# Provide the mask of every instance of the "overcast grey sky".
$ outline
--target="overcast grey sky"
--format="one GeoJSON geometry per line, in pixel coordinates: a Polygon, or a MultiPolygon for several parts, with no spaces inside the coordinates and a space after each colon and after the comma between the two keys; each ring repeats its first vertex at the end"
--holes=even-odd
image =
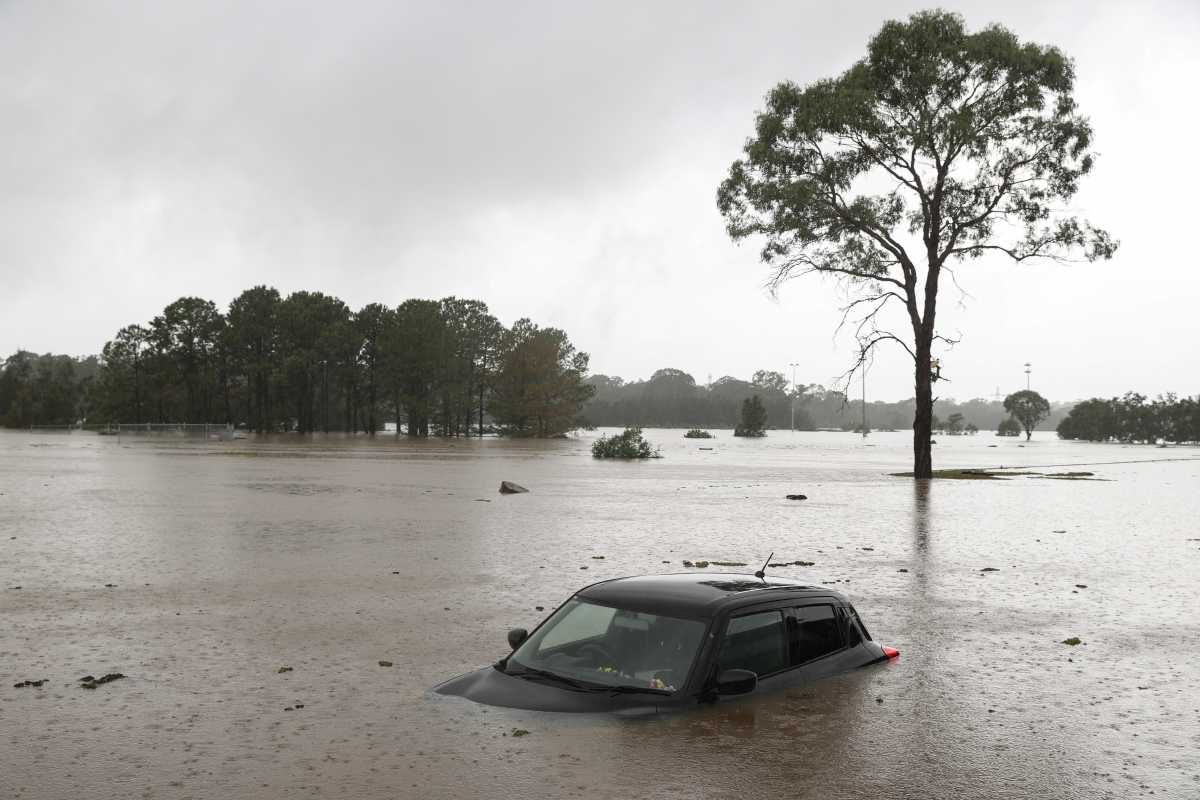
{"type": "MultiPolygon", "coordinates": [[[[484,300],[507,325],[520,316],[563,328],[592,358],[593,371],[639,379],[666,365],[690,371],[699,381],[799,362],[800,381],[830,383],[846,366],[854,345],[848,334],[834,338],[839,291],[816,277],[791,282],[776,301],[767,296],[755,246],[729,243],[714,201],[715,188],[740,150],[765,91],[784,78],[804,83],[841,72],[859,57],[882,22],[928,6],[908,3],[488,3],[14,2],[0,2],[0,349],[93,353],[124,324],[146,321],[179,295],[203,295],[223,307],[243,289],[259,283],[334,293],[352,305],[455,294],[484,300]]],[[[1073,205],[1123,242],[1113,262],[1067,266],[977,261],[958,270],[965,299],[945,290],[939,328],[964,339],[946,358],[941,394],[962,399],[1024,388],[1023,361],[1034,362],[1034,386],[1054,400],[1139,391],[1200,393],[1200,272],[1189,244],[1200,171],[1190,149],[1199,126],[1200,5],[1192,2],[947,3],[975,28],[996,20],[1029,40],[1058,45],[1077,61],[1077,99],[1096,127],[1099,164],[1073,205]]],[[[882,351],[870,376],[869,396],[890,399],[912,396],[911,365],[899,351],[882,351]]]]}

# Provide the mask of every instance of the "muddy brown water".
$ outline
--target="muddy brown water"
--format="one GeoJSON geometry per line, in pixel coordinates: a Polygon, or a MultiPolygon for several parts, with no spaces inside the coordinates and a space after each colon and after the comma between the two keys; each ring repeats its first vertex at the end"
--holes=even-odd
{"type": "Polygon", "coordinates": [[[7,798],[249,797],[462,798],[978,797],[989,798],[1200,797],[1200,450],[1059,443],[1043,433],[1028,445],[987,435],[939,439],[937,467],[1092,463],[1099,480],[913,481],[886,474],[908,467],[908,434],[774,433],[763,441],[684,441],[681,431],[647,431],[666,457],[647,463],[599,462],[589,456],[590,435],[554,442],[272,439],[208,443],[157,438],[0,433],[0,796],[7,798]],[[507,628],[533,625],[574,590],[596,579],[682,569],[683,558],[759,562],[773,550],[777,560],[816,562],[775,572],[835,587],[850,596],[876,639],[901,649],[901,661],[777,694],[646,721],[547,714],[492,708],[429,694],[429,686],[503,656],[507,628]],[[86,691],[77,679],[110,671],[127,676],[86,691]],[[524,484],[530,494],[498,495],[503,478],[524,484]],[[13,684],[46,678],[41,688],[13,684]]]}

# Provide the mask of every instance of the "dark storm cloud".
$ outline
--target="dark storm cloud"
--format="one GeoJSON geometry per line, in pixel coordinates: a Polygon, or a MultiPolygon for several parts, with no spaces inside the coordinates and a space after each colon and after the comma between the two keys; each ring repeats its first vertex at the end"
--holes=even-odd
{"type": "MultiPolygon", "coordinates": [[[[180,294],[201,294],[222,304],[254,282],[329,291],[353,304],[455,293],[483,298],[507,321],[524,314],[566,328],[601,370],[642,377],[658,366],[680,366],[703,378],[805,360],[809,380],[827,380],[843,368],[847,344],[834,345],[836,291],[816,281],[787,289],[780,304],[765,299],[753,248],[729,245],[713,205],[713,190],[750,129],[762,93],[780,79],[815,80],[848,67],[882,21],[918,7],[807,4],[351,3],[44,3],[0,5],[0,348],[94,352],[122,324],[147,319],[180,294]]],[[[1186,124],[1188,110],[1163,111],[1163,98],[1184,94],[1198,62],[1184,47],[1197,33],[1196,10],[1180,3],[1140,9],[1079,4],[962,8],[973,27],[1000,18],[1026,38],[1059,43],[1080,62],[1080,98],[1096,120],[1103,160],[1080,200],[1126,242],[1122,257],[1166,263],[1162,243],[1142,246],[1154,224],[1148,214],[1126,213],[1124,186],[1162,180],[1136,152],[1146,138],[1137,123],[1186,124]],[[1153,59],[1111,47],[1117,35],[1161,43],[1153,59]]],[[[947,320],[969,333],[961,372],[965,394],[991,390],[997,360],[1026,361],[1038,338],[1013,342],[1011,319],[1059,320],[1076,330],[1092,317],[1013,288],[1011,274],[964,280],[977,299],[958,319],[948,303],[947,320]]],[[[900,360],[878,367],[891,394],[904,394],[910,381],[900,360]]],[[[1160,307],[1134,310],[1167,341],[1177,332],[1160,307]]],[[[1081,369],[1065,377],[1059,392],[1099,391],[1081,369]]],[[[1196,290],[1195,279],[1167,264],[1178,291],[1196,290]]],[[[1173,181],[1194,179],[1196,169],[1184,166],[1173,181]]]]}

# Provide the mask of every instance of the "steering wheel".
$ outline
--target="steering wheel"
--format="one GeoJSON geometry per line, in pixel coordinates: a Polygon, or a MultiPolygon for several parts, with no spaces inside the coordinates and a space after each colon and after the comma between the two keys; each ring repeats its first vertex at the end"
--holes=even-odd
{"type": "Polygon", "coordinates": [[[616,667],[616,660],[613,656],[603,645],[594,642],[583,645],[579,650],[581,656],[587,653],[593,653],[598,666],[611,666],[616,667]]]}

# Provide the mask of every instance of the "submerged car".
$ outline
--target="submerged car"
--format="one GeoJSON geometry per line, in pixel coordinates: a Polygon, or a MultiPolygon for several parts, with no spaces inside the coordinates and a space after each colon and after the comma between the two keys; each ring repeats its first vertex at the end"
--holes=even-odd
{"type": "Polygon", "coordinates": [[[691,573],[621,578],[594,584],[577,592],[530,633],[520,628],[509,631],[510,654],[491,666],[454,678],[433,688],[439,694],[461,696],[480,703],[540,711],[654,713],[784,688],[899,657],[899,651],[874,642],[851,604],[838,592],[781,578],[733,574],[691,573]]]}

